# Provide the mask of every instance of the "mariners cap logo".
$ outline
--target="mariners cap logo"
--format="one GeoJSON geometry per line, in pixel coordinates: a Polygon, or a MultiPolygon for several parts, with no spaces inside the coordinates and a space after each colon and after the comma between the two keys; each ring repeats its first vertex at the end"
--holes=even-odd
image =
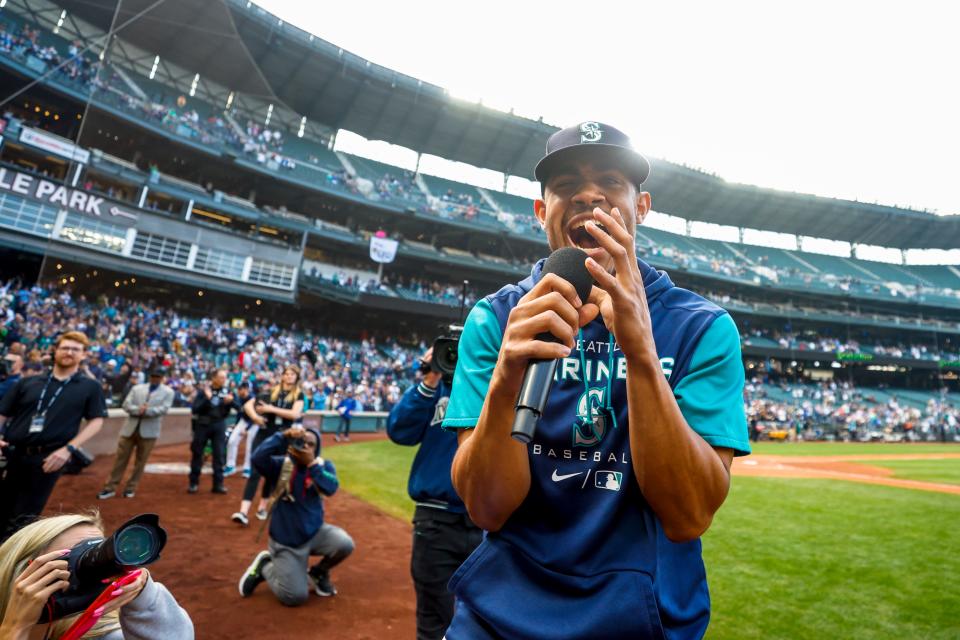
{"type": "Polygon", "coordinates": [[[581,143],[595,143],[601,140],[603,132],[600,126],[597,122],[584,122],[579,125],[579,129],[581,134],[580,139],[581,143]]]}
{"type": "Polygon", "coordinates": [[[579,147],[592,146],[608,147],[609,152],[617,152],[619,165],[636,185],[641,185],[648,178],[650,167],[649,162],[633,148],[628,136],[614,127],[597,121],[585,121],[578,124],[556,131],[547,139],[544,157],[540,159],[534,170],[535,177],[543,186],[556,166],[559,157],[567,157],[579,147]]]}

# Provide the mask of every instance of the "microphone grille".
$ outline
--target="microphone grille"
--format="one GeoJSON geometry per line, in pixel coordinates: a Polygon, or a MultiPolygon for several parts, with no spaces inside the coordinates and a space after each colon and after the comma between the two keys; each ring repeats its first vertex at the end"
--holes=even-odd
{"type": "Polygon", "coordinates": [[[563,247],[552,252],[545,262],[542,272],[543,275],[553,273],[566,280],[574,286],[580,299],[585,302],[589,296],[594,281],[585,265],[587,254],[581,249],[574,247],[563,247]]]}

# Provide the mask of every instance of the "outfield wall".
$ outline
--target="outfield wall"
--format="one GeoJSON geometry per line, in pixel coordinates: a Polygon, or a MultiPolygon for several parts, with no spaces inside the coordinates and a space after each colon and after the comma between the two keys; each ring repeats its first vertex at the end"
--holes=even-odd
{"type": "MultiPolygon", "coordinates": [[[[105,419],[101,431],[92,439],[84,445],[84,449],[95,456],[115,453],[118,437],[128,415],[121,409],[108,409],[109,417],[105,419]]],[[[174,408],[164,417],[161,434],[157,444],[161,446],[187,443],[191,442],[190,410],[186,408],[174,408]]],[[[363,412],[355,412],[351,427],[351,433],[373,433],[385,429],[388,413],[384,412],[363,412]]],[[[323,433],[335,433],[339,418],[337,411],[325,410],[323,411],[306,411],[303,421],[306,427],[318,429],[323,433]]]]}

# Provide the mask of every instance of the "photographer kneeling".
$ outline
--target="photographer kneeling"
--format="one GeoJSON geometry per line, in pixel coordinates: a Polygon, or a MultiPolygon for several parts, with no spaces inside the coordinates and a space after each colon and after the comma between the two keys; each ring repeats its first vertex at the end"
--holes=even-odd
{"type": "MultiPolygon", "coordinates": [[[[26,640],[31,637],[40,637],[43,631],[33,632],[36,627],[45,628],[47,624],[37,624],[43,613],[52,610],[47,601],[55,594],[67,591],[71,585],[67,558],[72,548],[86,541],[105,538],[99,514],[55,516],[39,520],[19,530],[0,546],[0,637],[4,640],[26,640]]],[[[132,581],[110,593],[112,599],[87,618],[93,624],[77,637],[104,640],[148,640],[158,638],[193,639],[193,622],[164,586],[153,581],[147,569],[139,568],[127,575],[132,581]]],[[[52,640],[60,638],[83,614],[77,613],[54,620],[47,636],[52,640]]]]}
{"type": "Polygon", "coordinates": [[[268,551],[259,552],[240,580],[239,589],[241,596],[248,597],[264,579],[281,603],[288,606],[299,606],[307,600],[311,583],[318,596],[331,596],[337,593],[328,572],[352,553],[354,546],[352,538],[341,528],[324,523],[323,497],[335,493],[339,485],[333,463],[320,457],[320,437],[317,431],[294,427],[271,436],[254,451],[252,462],[255,469],[276,488],[271,498],[268,551]],[[308,569],[310,555],[323,556],[322,560],[308,569]]]}

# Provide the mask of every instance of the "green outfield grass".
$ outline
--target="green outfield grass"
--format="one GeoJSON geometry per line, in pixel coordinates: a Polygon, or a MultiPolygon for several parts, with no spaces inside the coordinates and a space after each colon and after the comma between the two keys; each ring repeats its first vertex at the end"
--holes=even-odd
{"type": "Polygon", "coordinates": [[[909,444],[887,443],[800,442],[777,442],[763,441],[751,443],[752,451],[759,454],[802,456],[833,455],[894,454],[960,453],[960,443],[943,444],[939,443],[913,443],[909,444]]]}
{"type": "MultiPolygon", "coordinates": [[[[957,595],[960,591],[960,557],[955,544],[960,511],[959,496],[839,481],[736,477],[729,497],[703,542],[713,604],[713,616],[707,638],[724,640],[858,638],[881,639],[942,639],[960,637],[960,619],[956,615],[957,595]]],[[[415,450],[385,442],[371,442],[330,449],[330,456],[337,465],[344,489],[403,519],[408,521],[414,506],[406,495],[407,472],[415,450]]],[[[824,456],[844,452],[843,446],[886,452],[869,445],[825,445],[824,456]]],[[[821,445],[770,445],[783,450],[821,445]]]]}
{"type": "Polygon", "coordinates": [[[332,447],[323,453],[335,463],[342,488],[378,507],[389,514],[408,521],[412,519],[414,504],[407,495],[407,480],[411,464],[417,448],[397,445],[387,440],[332,447]]]}
{"type": "Polygon", "coordinates": [[[863,462],[868,465],[886,468],[892,470],[894,477],[906,479],[953,484],[960,484],[960,459],[931,459],[929,460],[888,460],[863,462]]]}
{"type": "Polygon", "coordinates": [[[736,477],[729,497],[703,542],[714,607],[714,617],[708,637],[730,639],[773,638],[960,638],[960,620],[955,616],[957,592],[960,587],[960,557],[952,543],[960,517],[960,500],[958,496],[841,481],[752,478],[736,477]]]}

